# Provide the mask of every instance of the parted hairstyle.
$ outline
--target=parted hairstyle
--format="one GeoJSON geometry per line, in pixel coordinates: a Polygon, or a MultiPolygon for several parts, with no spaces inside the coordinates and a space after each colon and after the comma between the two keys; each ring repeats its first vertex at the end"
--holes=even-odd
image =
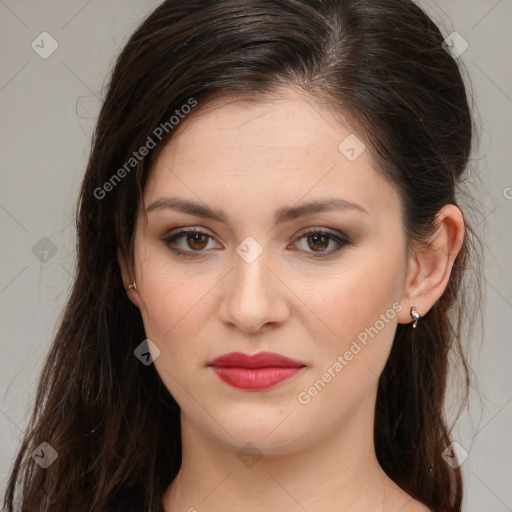
{"type": "MultiPolygon", "coordinates": [[[[162,511],[162,495],[176,476],[181,464],[180,408],[161,381],[154,365],[144,366],[134,355],[134,349],[146,338],[140,311],[128,299],[120,275],[118,248],[132,266],[135,216],[153,162],[173,134],[171,117],[188,112],[182,105],[201,105],[209,96],[262,99],[284,87],[296,87],[350,122],[364,140],[380,172],[399,192],[403,206],[404,227],[408,244],[426,242],[434,231],[436,214],[445,204],[457,204],[457,193],[469,170],[476,129],[463,68],[443,47],[444,38],[434,21],[410,0],[169,0],[159,5],[132,34],[115,62],[93,138],[90,155],[77,206],[77,255],[74,282],[39,379],[33,412],[9,478],[3,506],[16,512],[162,511]],[[44,470],[30,455],[44,441],[58,453],[57,459],[44,470]],[[151,138],[153,145],[143,158],[138,152],[151,138]]],[[[414,329],[409,325],[398,325],[389,359],[379,379],[374,430],[376,455],[383,470],[406,492],[436,512],[460,512],[464,488],[460,468],[452,468],[441,456],[452,441],[443,406],[450,373],[449,354],[456,353],[466,400],[471,372],[465,358],[464,320],[473,316],[464,277],[478,241],[466,218],[464,245],[455,261],[446,291],[414,329]]],[[[470,282],[479,281],[477,271],[470,282]]]]}

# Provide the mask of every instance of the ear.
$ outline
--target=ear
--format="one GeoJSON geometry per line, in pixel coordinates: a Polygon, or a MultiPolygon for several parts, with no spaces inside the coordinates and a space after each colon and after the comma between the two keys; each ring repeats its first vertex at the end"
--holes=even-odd
{"type": "Polygon", "coordinates": [[[135,282],[128,270],[128,267],[120,249],[118,247],[117,255],[123,283],[124,287],[131,302],[137,306],[140,309],[141,306],[137,291],[134,288],[128,289],[129,285],[135,282]]]}
{"type": "Polygon", "coordinates": [[[410,312],[411,306],[416,306],[421,316],[425,315],[442,295],[448,284],[454,262],[461,249],[464,239],[465,229],[463,215],[459,208],[452,204],[448,204],[439,210],[436,216],[436,231],[426,244],[418,245],[411,249],[408,264],[408,269],[401,302],[404,306],[397,318],[399,323],[407,324],[413,321],[410,312]]]}

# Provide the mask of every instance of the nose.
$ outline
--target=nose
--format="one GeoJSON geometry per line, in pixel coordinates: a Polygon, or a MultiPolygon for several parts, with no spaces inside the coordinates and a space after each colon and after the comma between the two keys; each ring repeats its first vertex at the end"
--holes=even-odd
{"type": "Polygon", "coordinates": [[[223,295],[219,307],[219,315],[222,322],[236,327],[243,332],[254,334],[272,325],[284,322],[290,312],[286,296],[286,287],[278,276],[278,272],[272,269],[265,250],[255,261],[248,262],[235,253],[232,258],[234,267],[224,281],[223,295]]]}

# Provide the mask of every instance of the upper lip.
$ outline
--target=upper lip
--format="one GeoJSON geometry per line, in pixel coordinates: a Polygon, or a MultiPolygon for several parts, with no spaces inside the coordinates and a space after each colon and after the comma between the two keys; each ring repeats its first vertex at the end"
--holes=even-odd
{"type": "Polygon", "coordinates": [[[207,366],[226,367],[249,368],[282,367],[285,368],[305,367],[305,364],[299,361],[294,360],[277,353],[269,352],[261,352],[254,354],[249,354],[238,352],[231,352],[218,357],[209,362],[207,366]]]}

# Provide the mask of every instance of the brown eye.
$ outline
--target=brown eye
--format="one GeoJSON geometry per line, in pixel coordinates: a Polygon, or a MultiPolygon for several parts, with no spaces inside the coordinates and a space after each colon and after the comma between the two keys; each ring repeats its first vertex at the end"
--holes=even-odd
{"type": "MultiPolygon", "coordinates": [[[[296,237],[295,244],[304,240],[306,241],[305,247],[298,247],[303,252],[309,253],[314,258],[331,255],[351,243],[343,233],[332,233],[320,230],[309,230],[296,237]],[[335,248],[328,250],[332,242],[335,248]]],[[[193,257],[208,253],[208,243],[214,240],[212,236],[199,230],[191,229],[172,233],[162,239],[162,240],[170,250],[179,255],[185,257],[193,257]]]]}
{"type": "Polygon", "coordinates": [[[298,247],[301,251],[312,254],[312,257],[316,258],[330,255],[346,246],[352,244],[343,233],[333,233],[321,230],[316,229],[303,232],[296,237],[295,244],[304,240],[307,242],[302,247],[298,247]],[[329,250],[328,249],[332,241],[335,249],[329,250]]]}
{"type": "Polygon", "coordinates": [[[307,238],[308,242],[308,246],[312,249],[323,251],[327,248],[329,244],[330,238],[325,236],[321,234],[312,234],[314,235],[309,235],[307,238]]]}
{"type": "Polygon", "coordinates": [[[205,248],[207,244],[208,240],[207,241],[207,236],[202,233],[198,232],[194,232],[186,234],[186,242],[191,249],[197,250],[201,250],[205,248]]]}
{"type": "Polygon", "coordinates": [[[194,257],[207,252],[208,243],[214,240],[212,236],[195,229],[189,230],[182,230],[163,237],[162,240],[170,250],[180,255],[194,257]]]}

